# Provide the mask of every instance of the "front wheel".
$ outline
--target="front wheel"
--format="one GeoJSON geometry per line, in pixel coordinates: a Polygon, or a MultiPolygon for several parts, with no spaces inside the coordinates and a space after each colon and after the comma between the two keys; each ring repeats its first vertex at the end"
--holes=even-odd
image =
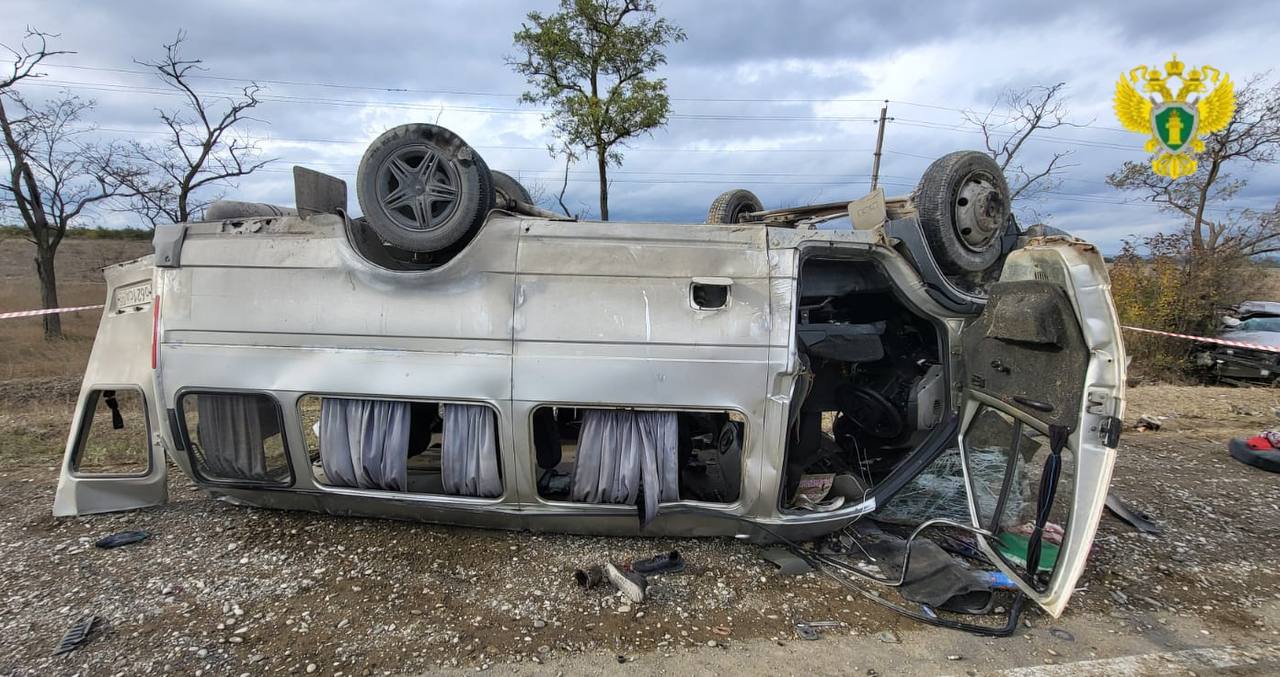
{"type": "Polygon", "coordinates": [[[763,207],[759,198],[750,191],[743,189],[733,189],[723,193],[714,200],[709,210],[706,223],[711,224],[736,224],[742,222],[749,213],[763,211],[763,207]]]}
{"type": "Polygon", "coordinates": [[[983,272],[996,263],[1002,252],[1000,235],[1004,231],[1010,216],[1010,194],[1002,170],[990,156],[976,151],[958,151],[946,155],[933,162],[924,173],[914,195],[914,201],[924,233],[935,258],[945,273],[962,274],[983,272]]]}

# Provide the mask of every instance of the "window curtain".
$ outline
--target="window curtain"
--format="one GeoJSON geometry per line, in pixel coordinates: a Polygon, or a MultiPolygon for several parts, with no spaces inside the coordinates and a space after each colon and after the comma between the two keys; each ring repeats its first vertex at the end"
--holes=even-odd
{"type": "Polygon", "coordinates": [[[276,433],[277,426],[274,409],[270,406],[264,407],[256,397],[237,395],[198,394],[196,398],[197,420],[197,439],[203,451],[204,467],[203,472],[215,479],[237,479],[261,481],[270,481],[266,466],[266,455],[263,443],[264,439],[276,433]]]}
{"type": "Polygon", "coordinates": [[[646,412],[619,410],[585,409],[583,413],[573,478],[570,490],[570,499],[578,502],[636,504],[643,485],[644,501],[641,514],[642,526],[652,520],[660,502],[679,501],[677,446],[678,434],[676,413],[672,412],[646,412]]]}
{"type": "Polygon", "coordinates": [[[499,470],[496,437],[496,419],[493,410],[484,405],[454,404],[444,404],[443,409],[443,435],[441,463],[443,488],[446,494],[479,497],[497,497],[502,495],[503,488],[499,470]]]}
{"type": "Polygon", "coordinates": [[[322,398],[320,432],[320,456],[325,475],[331,485],[400,491],[407,491],[407,453],[410,430],[410,405],[406,402],[333,398],[322,398]]]}

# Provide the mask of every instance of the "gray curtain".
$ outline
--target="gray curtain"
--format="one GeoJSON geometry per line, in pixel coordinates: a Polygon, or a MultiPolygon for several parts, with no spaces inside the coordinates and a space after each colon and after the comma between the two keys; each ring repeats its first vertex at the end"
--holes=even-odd
{"type": "Polygon", "coordinates": [[[443,434],[441,464],[443,486],[446,494],[481,497],[499,497],[502,493],[502,481],[499,473],[496,434],[496,420],[493,410],[484,405],[444,404],[443,409],[443,434]]]}
{"type": "Polygon", "coordinates": [[[334,398],[322,398],[320,432],[320,456],[325,475],[330,485],[401,491],[407,490],[407,455],[410,426],[410,408],[407,402],[334,398]]]}
{"type": "Polygon", "coordinates": [[[677,421],[675,412],[644,412],[617,410],[585,409],[583,413],[573,478],[570,490],[570,499],[578,502],[636,504],[642,485],[645,489],[642,523],[647,524],[656,514],[659,502],[679,501],[677,446],[677,421]]]}
{"type": "Polygon", "coordinates": [[[215,479],[240,479],[260,481],[269,481],[263,440],[278,431],[274,408],[263,408],[259,398],[241,395],[197,394],[196,398],[197,420],[197,440],[203,453],[205,474],[215,479]]]}

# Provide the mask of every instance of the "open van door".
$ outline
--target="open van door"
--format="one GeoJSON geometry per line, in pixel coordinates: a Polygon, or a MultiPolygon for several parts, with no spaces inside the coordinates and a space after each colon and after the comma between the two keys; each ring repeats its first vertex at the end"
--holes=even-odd
{"type": "Polygon", "coordinates": [[[988,535],[979,536],[984,554],[1054,617],[1060,615],[1083,571],[1108,492],[1123,413],[1124,352],[1104,261],[1095,247],[1066,237],[1039,238],[1008,257],[999,281],[992,285],[984,312],[962,331],[964,389],[960,443],[973,523],[988,535]]]}
{"type": "Polygon", "coordinates": [[[166,460],[160,435],[152,365],[154,304],[152,256],[112,266],[104,270],[109,293],[87,366],[66,447],[53,509],[55,517],[127,510],[162,504],[167,500],[166,460]]]}

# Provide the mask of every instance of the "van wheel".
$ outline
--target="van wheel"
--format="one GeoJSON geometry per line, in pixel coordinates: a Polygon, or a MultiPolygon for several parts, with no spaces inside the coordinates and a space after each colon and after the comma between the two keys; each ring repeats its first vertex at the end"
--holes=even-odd
{"type": "Polygon", "coordinates": [[[523,185],[506,173],[495,170],[491,172],[493,180],[497,204],[512,206],[515,201],[519,201],[529,204],[533,204],[533,198],[523,185]]]}
{"type": "Polygon", "coordinates": [[[357,175],[357,196],[364,215],[375,232],[390,244],[413,252],[435,252],[454,244],[481,225],[494,202],[493,177],[479,154],[454,133],[438,125],[415,123],[392,128],[375,139],[362,157],[357,175]]]}
{"type": "Polygon", "coordinates": [[[759,198],[750,191],[743,189],[733,189],[723,193],[714,200],[709,210],[706,220],[707,224],[732,224],[741,223],[745,215],[750,213],[765,210],[759,198]]]}
{"type": "Polygon", "coordinates": [[[935,258],[945,273],[955,274],[982,272],[993,265],[1001,255],[1000,237],[1010,216],[1010,195],[1003,172],[991,157],[978,151],[958,151],[946,155],[934,161],[925,172],[916,190],[914,201],[924,233],[935,258]]]}

